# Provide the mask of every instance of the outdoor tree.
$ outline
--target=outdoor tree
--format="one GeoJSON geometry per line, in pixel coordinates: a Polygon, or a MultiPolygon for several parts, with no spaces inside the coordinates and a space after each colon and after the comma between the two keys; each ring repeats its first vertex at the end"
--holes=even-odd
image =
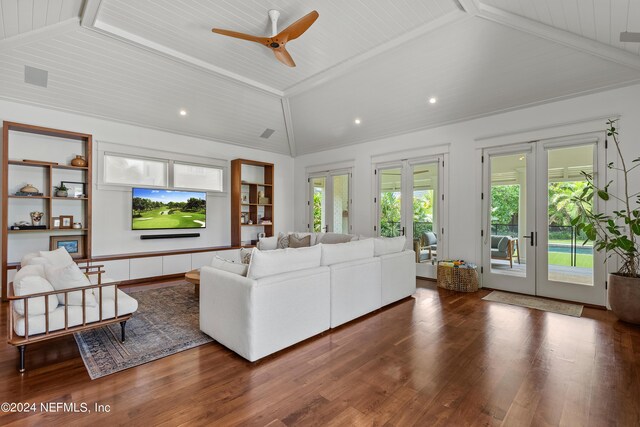
{"type": "Polygon", "coordinates": [[[491,187],[491,224],[518,224],[518,219],[520,192],[520,185],[495,185],[491,187]]]}

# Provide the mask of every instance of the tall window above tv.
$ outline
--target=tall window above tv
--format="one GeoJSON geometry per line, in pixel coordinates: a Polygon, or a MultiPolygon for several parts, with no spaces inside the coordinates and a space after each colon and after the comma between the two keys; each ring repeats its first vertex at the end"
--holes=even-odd
{"type": "Polygon", "coordinates": [[[223,168],[207,166],[173,162],[173,188],[196,189],[219,192],[223,192],[223,168]]]}
{"type": "Polygon", "coordinates": [[[108,184],[168,187],[168,176],[169,162],[158,159],[150,159],[139,157],[132,157],[116,154],[104,153],[104,182],[108,184]]]}
{"type": "Polygon", "coordinates": [[[168,229],[179,229],[202,228],[206,227],[206,192],[179,191],[150,188],[132,188],[132,230],[168,229]]]}

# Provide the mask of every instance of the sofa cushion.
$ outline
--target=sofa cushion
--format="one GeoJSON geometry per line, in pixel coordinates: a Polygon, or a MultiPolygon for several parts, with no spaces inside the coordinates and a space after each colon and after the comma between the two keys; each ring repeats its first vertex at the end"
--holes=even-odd
{"type": "Polygon", "coordinates": [[[374,256],[380,256],[384,255],[403,251],[406,243],[406,236],[400,236],[398,237],[389,238],[385,237],[379,237],[374,239],[374,256]]]}
{"type": "Polygon", "coordinates": [[[253,251],[252,249],[242,247],[240,251],[240,260],[242,264],[246,264],[246,265],[250,264],[250,262],[253,251]]]}
{"type": "Polygon", "coordinates": [[[247,276],[253,279],[270,276],[287,272],[301,270],[320,266],[321,254],[321,250],[320,246],[313,246],[309,247],[301,248],[292,249],[294,248],[279,249],[271,251],[263,251],[256,249],[254,251],[247,276]]]}
{"type": "Polygon", "coordinates": [[[260,250],[273,250],[277,249],[278,240],[278,236],[274,236],[270,237],[266,237],[262,238],[258,241],[257,248],[260,250]]]}
{"type": "Polygon", "coordinates": [[[284,249],[289,247],[289,234],[286,234],[281,232],[278,234],[277,243],[277,249],[284,249]]]}
{"type": "Polygon", "coordinates": [[[345,243],[329,244],[321,244],[322,252],[321,264],[325,266],[367,258],[372,258],[374,255],[374,239],[368,238],[370,239],[360,240],[345,243]]]}
{"type": "MultiPolygon", "coordinates": [[[[47,279],[51,284],[55,290],[64,290],[87,286],[90,286],[91,283],[76,264],[73,262],[67,266],[45,265],[45,274],[47,279]]],[[[67,305],[82,305],[82,291],[68,293],[67,305]]],[[[97,305],[92,290],[84,291],[85,295],[85,305],[89,307],[93,307],[97,305]]],[[[58,295],[59,304],[65,304],[65,294],[62,293],[58,295]]]]}
{"type": "MultiPolygon", "coordinates": [[[[54,289],[44,276],[44,268],[40,265],[28,265],[17,272],[14,278],[13,285],[14,295],[21,296],[44,292],[54,291],[54,289]]],[[[45,297],[29,298],[28,306],[29,316],[41,315],[45,313],[45,297]]],[[[20,315],[24,315],[24,300],[13,301],[13,309],[20,315]]],[[[55,310],[58,304],[58,299],[55,295],[48,298],[48,306],[49,312],[55,310]]]]}
{"type": "Polygon", "coordinates": [[[49,264],[60,267],[68,265],[74,263],[72,258],[64,247],[51,251],[40,251],[40,256],[46,259],[49,264]]]}
{"type": "Polygon", "coordinates": [[[233,261],[221,258],[220,256],[215,256],[212,261],[211,266],[218,269],[243,276],[247,275],[248,268],[248,264],[241,263],[237,263],[233,261]]]}
{"type": "Polygon", "coordinates": [[[335,244],[346,243],[351,241],[357,237],[349,234],[345,234],[328,232],[326,233],[322,233],[317,236],[317,243],[328,244],[335,244]]]}
{"type": "Polygon", "coordinates": [[[289,247],[294,248],[308,247],[311,246],[311,237],[313,237],[309,234],[305,236],[299,236],[296,234],[290,234],[289,237],[289,247]]]}

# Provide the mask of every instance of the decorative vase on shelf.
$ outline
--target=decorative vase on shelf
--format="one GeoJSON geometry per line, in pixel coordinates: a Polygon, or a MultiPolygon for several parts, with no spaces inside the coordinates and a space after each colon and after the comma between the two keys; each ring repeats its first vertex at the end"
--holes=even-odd
{"type": "Polygon", "coordinates": [[[56,197],[68,197],[68,192],[65,190],[57,190],[56,193],[56,197]]]}
{"type": "Polygon", "coordinates": [[[32,185],[30,184],[28,184],[20,189],[20,192],[25,193],[38,193],[38,189],[32,185]]]}
{"type": "Polygon", "coordinates": [[[86,167],[88,163],[87,164],[87,160],[84,157],[80,155],[76,155],[76,157],[75,158],[71,160],[71,165],[75,167],[86,167]]]}
{"type": "Polygon", "coordinates": [[[73,224],[73,229],[80,229],[82,228],[82,224],[80,222],[76,222],[74,223],[73,224]]]}

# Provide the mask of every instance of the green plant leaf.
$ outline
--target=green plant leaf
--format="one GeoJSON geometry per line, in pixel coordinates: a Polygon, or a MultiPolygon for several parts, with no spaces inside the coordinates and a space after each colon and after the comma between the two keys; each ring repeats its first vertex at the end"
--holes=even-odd
{"type": "Polygon", "coordinates": [[[635,222],[635,223],[630,225],[631,230],[632,230],[635,235],[640,235],[640,224],[639,222],[635,222]]]}
{"type": "Polygon", "coordinates": [[[606,191],[602,190],[598,190],[598,196],[603,200],[608,201],[609,199],[609,195],[606,191]]]}

